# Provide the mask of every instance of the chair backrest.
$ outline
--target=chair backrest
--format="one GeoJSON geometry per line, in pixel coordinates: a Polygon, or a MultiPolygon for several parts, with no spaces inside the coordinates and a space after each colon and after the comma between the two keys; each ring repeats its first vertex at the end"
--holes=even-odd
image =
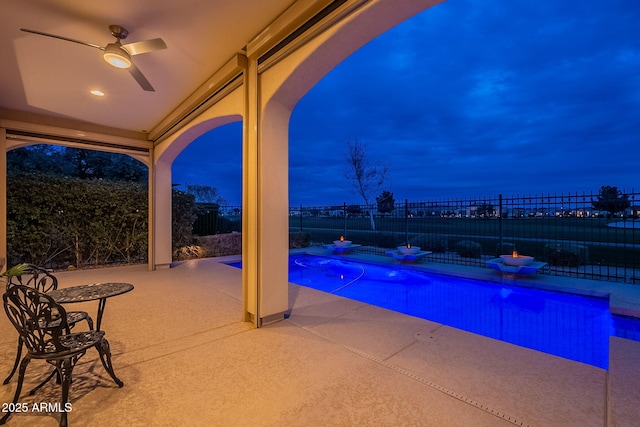
{"type": "Polygon", "coordinates": [[[3,296],[4,306],[7,316],[22,338],[27,348],[31,354],[41,355],[64,351],[68,348],[61,344],[59,336],[69,334],[66,311],[49,296],[31,287],[23,285],[12,285],[3,296]]]}
{"type": "Polygon", "coordinates": [[[26,264],[26,269],[21,275],[13,276],[7,281],[7,290],[14,285],[23,285],[31,287],[41,292],[46,293],[57,289],[58,285],[58,281],[56,277],[45,269],[41,267],[31,264],[26,264]]]}

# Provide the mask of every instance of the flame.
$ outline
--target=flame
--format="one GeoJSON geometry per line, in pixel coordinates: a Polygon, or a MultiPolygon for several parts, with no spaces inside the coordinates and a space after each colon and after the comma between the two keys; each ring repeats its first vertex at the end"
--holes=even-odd
{"type": "Polygon", "coordinates": [[[519,257],[518,256],[518,252],[517,251],[513,251],[512,253],[512,257],[515,258],[519,257]]]}
{"type": "Polygon", "coordinates": [[[407,248],[411,248],[411,244],[409,243],[407,243],[407,248]]]}
{"type": "Polygon", "coordinates": [[[344,238],[344,236],[340,236],[340,240],[342,243],[345,239],[344,238]]]}

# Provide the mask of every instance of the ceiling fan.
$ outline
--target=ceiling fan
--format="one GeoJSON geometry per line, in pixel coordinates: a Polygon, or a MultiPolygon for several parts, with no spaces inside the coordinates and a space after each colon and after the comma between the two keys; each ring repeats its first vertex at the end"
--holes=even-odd
{"type": "Polygon", "coordinates": [[[126,44],[121,43],[128,35],[128,31],[124,28],[118,25],[110,25],[109,28],[112,35],[116,38],[115,42],[102,46],[61,36],[23,28],[21,28],[21,31],[59,39],[76,43],[99,49],[103,51],[103,57],[106,62],[117,68],[128,69],[129,72],[145,91],[155,91],[151,84],[133,62],[131,56],[168,48],[162,38],[158,38],[126,44]]]}

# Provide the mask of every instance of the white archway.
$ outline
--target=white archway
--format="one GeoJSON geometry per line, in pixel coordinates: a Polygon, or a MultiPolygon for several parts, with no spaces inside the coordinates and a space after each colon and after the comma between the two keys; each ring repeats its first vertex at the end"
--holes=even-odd
{"type": "Polygon", "coordinates": [[[249,51],[249,64],[244,86],[247,92],[246,125],[243,166],[245,170],[243,218],[243,288],[245,292],[245,306],[249,308],[244,320],[253,319],[258,327],[263,321],[279,320],[288,308],[288,132],[289,122],[294,106],[322,77],[355,51],[380,34],[420,12],[442,1],[413,0],[398,2],[391,0],[377,0],[368,3],[340,22],[265,70],[260,69],[257,58],[252,58],[249,51]]]}
{"type": "Polygon", "coordinates": [[[162,268],[168,268],[172,262],[171,207],[172,191],[171,193],[172,176],[171,167],[175,159],[186,146],[198,137],[217,127],[234,122],[242,121],[244,105],[243,90],[240,88],[233,91],[220,101],[201,114],[185,127],[157,145],[151,153],[153,159],[150,175],[149,203],[150,209],[149,225],[150,229],[149,238],[149,264],[151,269],[162,268]]]}

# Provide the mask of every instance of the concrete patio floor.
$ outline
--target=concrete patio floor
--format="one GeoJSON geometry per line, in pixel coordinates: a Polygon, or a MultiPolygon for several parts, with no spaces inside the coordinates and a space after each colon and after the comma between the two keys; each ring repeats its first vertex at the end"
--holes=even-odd
{"type": "MultiPolygon", "coordinates": [[[[68,424],[79,426],[503,426],[514,425],[549,426],[636,426],[640,417],[640,343],[612,337],[609,371],[509,344],[296,285],[289,285],[290,318],[257,329],[241,320],[241,271],[220,262],[225,259],[204,259],[180,263],[170,269],[149,272],[144,265],[56,273],[61,288],[90,282],[130,282],[136,286],[132,292],[107,300],[103,326],[111,345],[116,373],[126,384],[119,389],[103,370],[95,351],[90,350],[76,367],[70,395],[72,406],[68,424]]],[[[57,403],[61,389],[52,381],[31,397],[26,394],[50,369],[43,361],[30,362],[20,403],[57,403]]],[[[14,361],[17,336],[4,314],[0,316],[0,375],[4,378],[14,361]]],[[[56,426],[60,415],[30,411],[12,415],[7,426],[56,426]]],[[[8,385],[0,386],[0,403],[11,403],[17,382],[15,378],[8,385]]],[[[95,318],[97,302],[67,306],[88,311],[95,318]]]]}

